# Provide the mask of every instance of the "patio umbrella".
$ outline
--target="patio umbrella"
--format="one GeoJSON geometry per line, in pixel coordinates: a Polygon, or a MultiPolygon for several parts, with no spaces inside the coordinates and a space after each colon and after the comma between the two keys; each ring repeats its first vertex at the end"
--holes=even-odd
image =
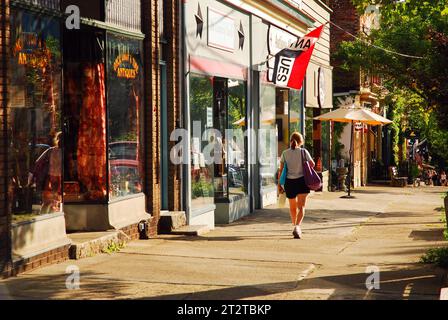
{"type": "Polygon", "coordinates": [[[353,198],[351,195],[351,187],[352,171],[354,148],[354,123],[361,123],[376,126],[383,125],[387,125],[392,123],[392,121],[373,112],[367,109],[358,107],[342,107],[338,109],[315,118],[315,120],[340,122],[351,123],[351,133],[349,169],[349,185],[348,196],[342,197],[349,199],[353,198]]]}

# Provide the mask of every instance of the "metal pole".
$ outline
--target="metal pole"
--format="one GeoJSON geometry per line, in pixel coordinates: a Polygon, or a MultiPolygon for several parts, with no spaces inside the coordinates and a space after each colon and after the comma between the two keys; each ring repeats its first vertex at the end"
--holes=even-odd
{"type": "Polygon", "coordinates": [[[348,180],[349,178],[348,195],[346,196],[341,197],[344,199],[354,199],[355,197],[351,195],[351,190],[352,174],[352,170],[354,159],[354,122],[352,119],[351,126],[351,137],[350,148],[349,165],[348,180]]]}
{"type": "Polygon", "coordinates": [[[354,121],[352,121],[351,126],[351,134],[350,151],[349,170],[349,180],[348,197],[351,197],[351,191],[352,173],[352,169],[354,170],[353,162],[354,154],[354,121]]]}

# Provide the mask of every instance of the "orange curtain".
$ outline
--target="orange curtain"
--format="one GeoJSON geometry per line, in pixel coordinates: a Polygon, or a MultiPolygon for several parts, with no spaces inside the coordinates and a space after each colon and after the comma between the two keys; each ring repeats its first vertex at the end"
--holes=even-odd
{"type": "Polygon", "coordinates": [[[86,187],[88,191],[86,200],[102,200],[107,195],[106,184],[106,165],[107,161],[106,132],[106,104],[105,81],[105,73],[103,64],[89,64],[84,68],[85,89],[84,87],[83,105],[81,109],[77,150],[78,156],[78,180],[86,187]]]}

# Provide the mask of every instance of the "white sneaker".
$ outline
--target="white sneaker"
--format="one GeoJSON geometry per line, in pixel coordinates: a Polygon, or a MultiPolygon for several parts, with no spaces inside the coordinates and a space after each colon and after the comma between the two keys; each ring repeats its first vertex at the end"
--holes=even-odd
{"type": "Polygon", "coordinates": [[[302,237],[302,231],[300,227],[301,226],[295,226],[293,233],[295,239],[301,239],[302,237]]]}

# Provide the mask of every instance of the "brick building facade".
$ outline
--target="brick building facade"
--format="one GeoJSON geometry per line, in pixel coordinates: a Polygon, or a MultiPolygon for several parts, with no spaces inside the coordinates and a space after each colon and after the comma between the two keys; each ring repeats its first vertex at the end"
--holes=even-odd
{"type": "MultiPolygon", "coordinates": [[[[351,35],[366,34],[379,25],[379,6],[375,5],[368,6],[364,12],[360,12],[356,9],[351,0],[330,0],[329,4],[333,11],[332,21],[341,28],[331,26],[332,39],[331,43],[332,61],[334,68],[334,97],[343,99],[351,98],[344,101],[353,101],[355,106],[367,108],[383,116],[383,107],[381,104],[381,78],[376,75],[374,70],[361,69],[346,71],[341,68],[343,61],[339,60],[335,54],[343,41],[354,41],[351,35]]],[[[372,167],[377,163],[382,162],[382,135],[377,127],[364,126],[364,129],[355,131],[354,142],[354,154],[353,185],[356,187],[366,185],[372,176],[372,167]]],[[[350,126],[346,126],[342,135],[341,142],[346,146],[342,152],[342,157],[348,160],[351,133],[350,126]]]]}
{"type": "MultiPolygon", "coordinates": [[[[178,1],[144,0],[128,0],[141,4],[141,28],[143,52],[142,61],[144,94],[142,98],[144,111],[143,135],[144,145],[142,149],[143,155],[144,179],[141,191],[145,200],[149,224],[149,234],[154,237],[157,233],[161,205],[160,188],[161,181],[160,172],[161,152],[160,137],[161,77],[159,64],[161,48],[162,44],[171,63],[167,65],[167,82],[166,87],[168,104],[173,112],[169,112],[169,130],[173,129],[179,125],[180,96],[178,64],[179,58],[178,37],[179,23],[178,16],[179,12],[178,1]],[[169,36],[163,44],[160,38],[161,23],[169,36]],[[169,17],[162,21],[163,16],[169,17]],[[161,13],[162,2],[164,5],[161,13]]],[[[24,9],[33,7],[28,0],[21,1],[1,0],[0,5],[0,144],[0,276],[7,276],[31,270],[48,264],[55,263],[68,259],[70,243],[61,244],[55,247],[49,246],[35,254],[31,254],[21,257],[14,257],[12,241],[17,235],[13,232],[12,211],[12,203],[16,201],[12,194],[10,165],[11,160],[7,153],[12,139],[7,135],[10,130],[7,120],[11,112],[10,106],[11,100],[8,94],[11,90],[10,83],[11,74],[8,69],[11,56],[10,29],[10,22],[11,2],[25,3],[24,9]]],[[[169,189],[171,210],[180,210],[180,178],[178,168],[173,166],[170,169],[169,189]]],[[[138,223],[119,222],[116,227],[121,230],[132,239],[138,238],[139,234],[138,223]]],[[[115,26],[109,29],[107,21],[103,30],[112,30],[106,32],[122,32],[125,38],[131,31],[115,26]]],[[[128,9],[128,13],[135,9],[125,0],[113,0],[118,5],[124,4],[128,9]]],[[[48,2],[63,5],[64,1],[55,0],[48,2]]],[[[93,2],[99,4],[99,8],[104,8],[100,1],[93,2]]],[[[85,5],[80,2],[81,8],[85,5]]]]}
{"type": "MultiPolygon", "coordinates": [[[[345,30],[354,35],[358,33],[360,26],[360,16],[356,9],[350,0],[330,0],[330,6],[333,10],[332,21],[345,30]]],[[[333,53],[331,58],[331,62],[334,67],[334,92],[337,93],[339,92],[360,91],[360,74],[355,72],[342,70],[341,67],[342,62],[337,59],[333,53]]],[[[350,41],[354,39],[351,36],[339,28],[331,25],[332,40],[330,44],[331,52],[334,53],[338,51],[339,46],[342,41],[350,41]]]]}
{"type": "Polygon", "coordinates": [[[7,161],[7,132],[6,127],[7,93],[6,89],[7,81],[7,59],[5,53],[9,48],[9,0],[2,0],[0,3],[0,83],[0,91],[1,95],[0,100],[1,105],[0,110],[0,277],[8,272],[10,268],[10,218],[7,199],[7,188],[8,183],[7,172],[8,168],[7,161]]]}

